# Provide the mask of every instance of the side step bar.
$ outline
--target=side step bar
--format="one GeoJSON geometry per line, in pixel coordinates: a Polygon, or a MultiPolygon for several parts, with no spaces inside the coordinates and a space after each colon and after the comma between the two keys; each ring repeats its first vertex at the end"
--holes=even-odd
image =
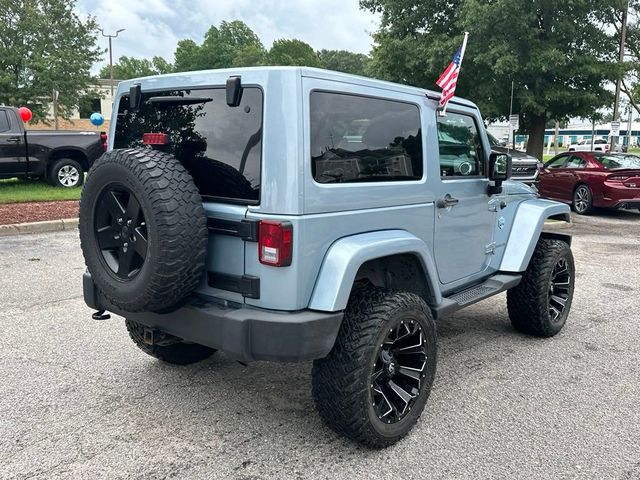
{"type": "Polygon", "coordinates": [[[441,304],[432,308],[435,319],[452,314],[456,311],[502,292],[519,285],[523,275],[517,274],[497,274],[482,283],[456,293],[444,298],[441,304]]]}

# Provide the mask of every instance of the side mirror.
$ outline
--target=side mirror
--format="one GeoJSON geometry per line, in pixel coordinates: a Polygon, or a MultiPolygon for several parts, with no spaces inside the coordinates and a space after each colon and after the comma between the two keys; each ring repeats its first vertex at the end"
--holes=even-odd
{"type": "Polygon", "coordinates": [[[226,102],[228,106],[232,107],[236,107],[240,105],[242,94],[241,78],[238,76],[232,76],[227,79],[226,84],[226,102]]]}
{"type": "Polygon", "coordinates": [[[512,174],[512,159],[510,155],[503,153],[493,152],[490,154],[489,169],[489,179],[494,182],[494,186],[490,186],[490,194],[502,193],[502,182],[508,180],[512,174]]]}
{"type": "Polygon", "coordinates": [[[503,153],[492,152],[490,156],[489,169],[489,179],[493,181],[500,182],[507,180],[512,176],[512,159],[510,155],[503,153]]]}

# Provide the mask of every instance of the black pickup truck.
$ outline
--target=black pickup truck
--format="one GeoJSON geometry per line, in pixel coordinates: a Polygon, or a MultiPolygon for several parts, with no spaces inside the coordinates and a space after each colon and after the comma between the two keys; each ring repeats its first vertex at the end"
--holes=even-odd
{"type": "Polygon", "coordinates": [[[99,156],[107,149],[107,136],[105,132],[91,131],[68,131],[26,130],[16,108],[0,106],[0,178],[43,178],[53,185],[67,188],[76,187],[83,183],[85,173],[99,156]]]}

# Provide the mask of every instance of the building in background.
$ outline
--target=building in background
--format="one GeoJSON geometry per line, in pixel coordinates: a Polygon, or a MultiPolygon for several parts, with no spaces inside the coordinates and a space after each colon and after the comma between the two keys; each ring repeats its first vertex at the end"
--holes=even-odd
{"type": "MultiPolygon", "coordinates": [[[[80,130],[107,131],[111,117],[113,100],[111,96],[111,84],[109,79],[98,79],[96,83],[92,86],[92,93],[85,98],[79,109],[74,110],[70,116],[69,120],[58,117],[58,128],[62,130],[80,130]],[[101,113],[105,120],[104,124],[99,127],[94,126],[89,120],[90,115],[95,112],[101,113]]],[[[54,114],[54,108],[52,102],[49,106],[47,117],[48,125],[44,123],[31,123],[26,126],[30,129],[55,129],[54,114]]],[[[114,93],[117,88],[118,81],[115,81],[114,93]]]]}
{"type": "MultiPolygon", "coordinates": [[[[585,140],[590,140],[594,135],[594,139],[598,139],[609,140],[609,136],[611,132],[611,123],[596,124],[595,127],[590,123],[573,123],[559,130],[558,145],[565,148],[572,144],[585,140]]],[[[617,144],[622,145],[628,145],[632,147],[639,145],[640,129],[640,122],[632,122],[629,136],[627,122],[622,121],[620,124],[620,132],[617,140],[617,144]]],[[[546,129],[544,143],[546,149],[549,145],[554,146],[555,129],[546,129]]],[[[525,139],[526,135],[521,137],[525,139]]]]}
{"type": "MultiPolygon", "coordinates": [[[[609,137],[611,130],[611,123],[596,124],[594,129],[592,123],[571,123],[564,128],[559,128],[558,145],[560,148],[567,149],[569,145],[585,140],[590,140],[593,134],[596,139],[603,139],[609,142],[609,137]]],[[[616,143],[619,145],[628,145],[632,147],[637,147],[640,143],[640,122],[633,122],[630,131],[630,136],[628,132],[628,122],[620,121],[620,133],[616,143]]],[[[510,131],[508,123],[496,123],[487,126],[487,131],[499,140],[509,139],[510,131]]],[[[545,129],[544,145],[545,151],[555,147],[555,128],[545,129]]],[[[525,150],[528,136],[515,134],[515,148],[521,150],[525,150]]]]}

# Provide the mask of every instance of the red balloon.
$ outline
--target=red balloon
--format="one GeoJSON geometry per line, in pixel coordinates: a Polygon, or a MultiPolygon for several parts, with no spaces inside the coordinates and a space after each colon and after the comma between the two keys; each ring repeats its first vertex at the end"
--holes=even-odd
{"type": "Polygon", "coordinates": [[[25,107],[21,107],[18,109],[21,119],[25,122],[29,122],[32,118],[32,112],[29,108],[25,107]]]}

